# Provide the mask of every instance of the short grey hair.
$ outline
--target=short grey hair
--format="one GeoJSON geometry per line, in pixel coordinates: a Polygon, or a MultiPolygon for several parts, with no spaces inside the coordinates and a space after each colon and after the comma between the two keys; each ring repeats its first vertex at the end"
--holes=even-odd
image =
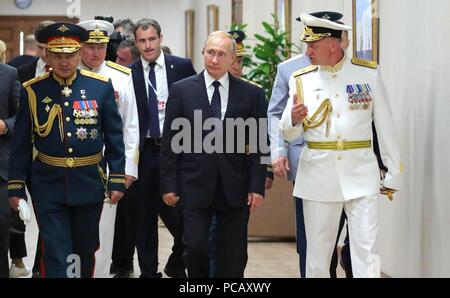
{"type": "Polygon", "coordinates": [[[114,28],[117,29],[118,27],[122,27],[124,31],[124,35],[130,36],[133,35],[135,23],[129,18],[124,18],[126,19],[120,19],[114,22],[114,28]]]}
{"type": "Polygon", "coordinates": [[[118,48],[120,49],[123,48],[129,48],[132,55],[132,59],[135,60],[137,60],[140,56],[140,54],[138,49],[136,46],[134,39],[130,37],[128,37],[120,43],[118,48]]]}
{"type": "Polygon", "coordinates": [[[235,39],[232,36],[232,35],[227,32],[223,31],[215,31],[210,34],[205,41],[204,46],[206,48],[208,41],[213,38],[218,37],[229,39],[231,43],[232,47],[232,53],[235,54],[236,54],[236,47],[237,47],[235,39]]]}

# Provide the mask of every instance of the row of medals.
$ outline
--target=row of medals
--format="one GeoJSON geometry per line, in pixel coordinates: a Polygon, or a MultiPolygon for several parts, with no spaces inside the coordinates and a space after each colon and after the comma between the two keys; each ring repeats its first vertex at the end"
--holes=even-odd
{"type": "Polygon", "coordinates": [[[348,101],[350,104],[350,110],[352,111],[363,110],[367,110],[371,107],[372,99],[369,94],[365,93],[352,93],[350,94],[349,95],[348,101]]]}
{"type": "Polygon", "coordinates": [[[98,120],[94,117],[98,117],[98,111],[95,109],[90,109],[80,110],[74,109],[73,114],[75,118],[74,123],[77,125],[93,125],[97,124],[98,120]]]}

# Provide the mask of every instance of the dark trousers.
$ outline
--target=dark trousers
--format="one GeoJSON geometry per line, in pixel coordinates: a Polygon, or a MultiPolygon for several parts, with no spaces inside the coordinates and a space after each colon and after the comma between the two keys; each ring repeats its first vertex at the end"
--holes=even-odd
{"type": "Polygon", "coordinates": [[[133,257],[135,249],[134,238],[132,234],[134,231],[130,225],[130,203],[136,190],[136,181],[126,192],[124,197],[118,203],[115,223],[114,238],[112,256],[112,262],[116,270],[122,271],[133,270],[133,257]]]}
{"type": "Polygon", "coordinates": [[[13,233],[13,231],[10,235],[10,242],[9,246],[10,250],[10,258],[12,259],[16,259],[23,258],[27,256],[27,250],[25,240],[25,234],[23,233],[13,233]]]}
{"type": "Polygon", "coordinates": [[[43,261],[42,276],[54,278],[77,277],[77,272],[79,277],[86,278],[92,277],[95,264],[95,252],[99,246],[99,223],[103,202],[95,204],[76,206],[68,206],[64,204],[41,202],[36,198],[35,205],[43,248],[42,253],[43,261]]]}
{"type": "Polygon", "coordinates": [[[0,177],[0,278],[9,278],[9,266],[8,255],[10,232],[10,228],[11,210],[8,203],[8,199],[7,182],[0,177]]]}
{"type": "MultiPolygon", "coordinates": [[[[113,262],[116,259],[121,260],[119,265],[115,263],[119,270],[128,269],[132,265],[135,244],[138,254],[139,265],[141,270],[141,277],[159,277],[158,270],[158,214],[174,238],[174,244],[166,266],[177,266],[184,269],[183,256],[184,246],[182,241],[183,233],[181,214],[178,209],[168,206],[164,203],[160,194],[160,180],[159,163],[155,163],[155,159],[159,160],[160,146],[147,139],[142,150],[139,165],[138,179],[127,194],[127,199],[130,201],[128,207],[128,222],[134,239],[129,242],[126,240],[114,249],[113,262]],[[121,253],[119,247],[125,247],[124,251],[121,253]],[[121,268],[120,264],[124,266],[128,268],[121,268]],[[132,248],[128,245],[132,243],[132,248]]],[[[126,215],[117,218],[120,222],[126,215]]]]}
{"type": "MultiPolygon", "coordinates": [[[[216,258],[217,242],[216,240],[217,236],[217,218],[215,214],[213,214],[209,234],[210,232],[209,239],[210,245],[209,260],[210,264],[209,273],[209,278],[216,278],[216,272],[217,262],[216,258]]],[[[247,226],[245,229],[244,238],[246,249],[245,247],[245,252],[243,260],[243,264],[242,264],[244,273],[248,260],[248,223],[250,215],[250,210],[251,209],[247,208],[247,226]]]]}
{"type": "Polygon", "coordinates": [[[211,250],[210,243],[210,229],[213,215],[217,218],[216,232],[216,268],[215,277],[220,278],[243,278],[244,274],[244,263],[246,258],[247,244],[247,235],[248,207],[245,205],[238,208],[231,208],[226,201],[221,184],[217,182],[215,200],[209,208],[183,207],[184,234],[187,250],[187,260],[188,276],[191,278],[206,278],[210,276],[210,261],[209,254],[211,250]]]}

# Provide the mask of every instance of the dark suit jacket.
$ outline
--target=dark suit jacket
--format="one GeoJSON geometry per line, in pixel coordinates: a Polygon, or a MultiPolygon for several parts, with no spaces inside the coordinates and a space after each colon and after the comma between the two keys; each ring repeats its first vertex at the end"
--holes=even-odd
{"type": "Polygon", "coordinates": [[[21,66],[17,69],[18,75],[21,83],[23,83],[34,78],[35,76],[38,58],[33,61],[32,62],[25,65],[21,66]]]}
{"type": "Polygon", "coordinates": [[[0,179],[7,181],[8,179],[9,145],[11,137],[14,131],[15,119],[20,93],[20,85],[19,83],[16,69],[8,65],[0,64],[0,118],[8,125],[8,133],[5,135],[0,135],[0,179]]]}
{"type": "MultiPolygon", "coordinates": [[[[141,151],[145,140],[150,123],[150,114],[148,104],[148,97],[146,89],[146,83],[144,77],[144,72],[141,59],[139,59],[131,65],[133,82],[136,97],[139,121],[140,133],[140,149],[141,151]]],[[[175,56],[164,54],[166,67],[167,81],[169,89],[175,82],[196,74],[196,72],[193,67],[191,60],[175,56]]]]}
{"type": "MultiPolygon", "coordinates": [[[[181,206],[202,208],[209,207],[213,201],[216,194],[216,186],[220,178],[226,199],[232,207],[244,207],[247,201],[247,193],[258,193],[264,195],[264,187],[266,166],[261,164],[260,153],[206,153],[202,147],[202,153],[194,153],[184,152],[177,154],[172,150],[171,143],[178,130],[171,130],[172,121],[177,118],[184,118],[191,124],[190,152],[194,152],[194,131],[200,128],[194,126],[194,111],[202,111],[202,124],[208,118],[212,117],[203,73],[186,79],[174,84],[171,88],[167,105],[161,153],[161,194],[176,192],[181,198],[179,202],[181,206]]],[[[262,116],[260,101],[265,99],[263,89],[229,75],[229,95],[227,109],[224,120],[241,118],[245,120],[253,118],[257,120],[262,116]]],[[[223,138],[223,148],[227,148],[227,141],[234,142],[233,148],[237,147],[237,131],[231,139],[223,138]]],[[[210,132],[203,130],[201,135],[203,141],[210,132]]],[[[227,127],[223,124],[223,136],[227,136],[227,127]]],[[[245,139],[247,145],[249,137],[249,132],[245,130],[245,139]]]]}

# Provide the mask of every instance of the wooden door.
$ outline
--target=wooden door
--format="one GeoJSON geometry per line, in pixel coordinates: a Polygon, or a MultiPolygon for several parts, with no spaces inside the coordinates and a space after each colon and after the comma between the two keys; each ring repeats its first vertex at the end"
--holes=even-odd
{"type": "Polygon", "coordinates": [[[20,48],[20,33],[23,32],[23,39],[29,34],[34,34],[34,28],[41,22],[45,20],[52,20],[56,22],[63,22],[78,23],[80,19],[76,18],[69,18],[65,16],[0,16],[0,40],[2,40],[6,43],[7,49],[6,62],[7,62],[19,54],[20,48]]]}

